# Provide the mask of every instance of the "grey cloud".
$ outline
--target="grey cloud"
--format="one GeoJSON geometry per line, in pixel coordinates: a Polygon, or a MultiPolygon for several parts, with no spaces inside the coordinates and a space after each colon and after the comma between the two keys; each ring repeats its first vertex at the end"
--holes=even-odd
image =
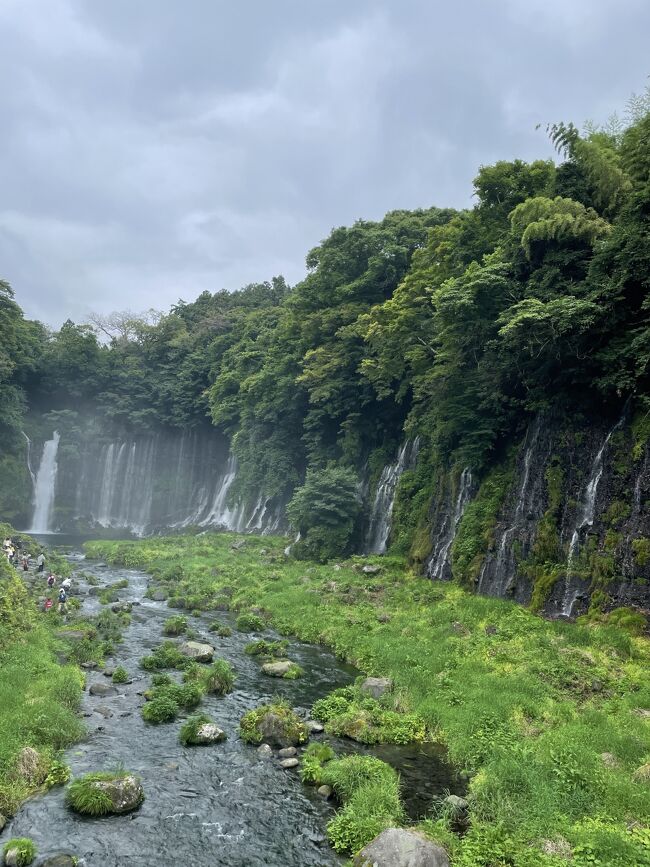
{"type": "Polygon", "coordinates": [[[650,10],[642,0],[494,0],[467,0],[445,5],[422,0],[310,3],[282,0],[273,3],[158,0],[7,0],[0,6],[2,153],[0,166],[0,276],[10,281],[27,313],[57,325],[68,316],[80,321],[91,310],[166,308],[180,297],[189,300],[205,289],[233,288],[283,272],[291,283],[304,275],[304,254],[332,229],[362,216],[373,220],[392,208],[469,204],[477,166],[502,158],[548,156],[552,150],[534,124],[554,120],[604,119],[645,83],[650,10]]]}

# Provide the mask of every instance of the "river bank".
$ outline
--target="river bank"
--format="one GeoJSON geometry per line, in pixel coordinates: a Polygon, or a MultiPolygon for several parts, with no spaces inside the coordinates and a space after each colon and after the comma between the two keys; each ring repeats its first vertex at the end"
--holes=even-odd
{"type": "Polygon", "coordinates": [[[87,553],[132,568],[146,568],[156,579],[159,594],[170,606],[195,611],[223,608],[239,611],[260,606],[278,631],[326,645],[368,674],[393,678],[396,704],[423,717],[432,736],[445,744],[454,763],[468,775],[471,825],[464,838],[453,835],[444,817],[434,815],[420,826],[449,848],[454,864],[464,867],[562,865],[570,855],[576,865],[600,863],[613,867],[648,864],[650,804],[646,775],[650,752],[650,688],[647,677],[648,641],[615,626],[548,622],[513,604],[468,594],[453,585],[434,584],[406,572],[401,562],[384,558],[325,565],[294,562],[283,557],[283,539],[206,534],[117,543],[88,543],[87,553]]]}

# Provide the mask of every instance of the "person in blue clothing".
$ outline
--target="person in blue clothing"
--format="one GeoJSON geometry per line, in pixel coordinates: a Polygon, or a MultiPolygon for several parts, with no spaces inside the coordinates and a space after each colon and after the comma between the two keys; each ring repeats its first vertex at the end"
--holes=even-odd
{"type": "Polygon", "coordinates": [[[65,588],[61,587],[58,596],[58,612],[61,614],[65,614],[66,610],[67,594],[65,588]]]}

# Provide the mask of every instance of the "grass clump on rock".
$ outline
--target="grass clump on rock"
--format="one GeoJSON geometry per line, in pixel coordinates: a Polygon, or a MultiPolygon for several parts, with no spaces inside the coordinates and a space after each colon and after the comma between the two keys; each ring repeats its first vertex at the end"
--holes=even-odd
{"type": "Polygon", "coordinates": [[[66,802],[70,808],[79,813],[90,816],[100,816],[127,813],[139,807],[144,800],[144,794],[139,778],[125,771],[99,772],[87,774],[74,780],[69,786],[66,795],[66,802]]]}
{"type": "Polygon", "coordinates": [[[245,653],[252,656],[259,656],[271,658],[278,658],[285,655],[288,645],[288,641],[284,640],[268,641],[262,639],[250,642],[244,648],[245,653]]]}
{"type": "Polygon", "coordinates": [[[405,816],[399,793],[399,778],[394,769],[384,762],[372,756],[352,756],[329,761],[321,771],[320,782],[331,787],[342,808],[328,824],[327,831],[332,847],[339,853],[358,851],[386,828],[398,826],[403,822],[405,816]]]}
{"type": "Polygon", "coordinates": [[[315,785],[322,785],[323,765],[335,758],[334,750],[327,744],[321,743],[312,743],[307,748],[302,758],[300,774],[302,782],[315,785]]]}
{"type": "Polygon", "coordinates": [[[210,632],[215,632],[218,637],[223,638],[232,637],[232,631],[231,627],[222,625],[218,621],[214,621],[210,627],[210,632]]]}
{"type": "Polygon", "coordinates": [[[190,660],[183,654],[173,642],[165,641],[150,655],[143,657],[140,661],[141,667],[148,671],[154,671],[169,668],[184,669],[190,664],[190,660]]]}
{"type": "Polygon", "coordinates": [[[308,728],[304,723],[286,703],[280,701],[261,706],[245,714],[240,721],[240,733],[243,740],[248,743],[258,745],[264,742],[270,745],[282,748],[302,744],[308,740],[308,728]]]}
{"type": "Polygon", "coordinates": [[[7,863],[9,853],[16,853],[16,857],[12,857],[12,862],[18,867],[26,867],[32,863],[35,859],[37,854],[37,847],[31,839],[27,838],[13,838],[3,845],[3,863],[7,863]]]}
{"type": "Polygon", "coordinates": [[[186,721],[181,728],[179,734],[179,740],[183,746],[207,745],[221,742],[226,739],[225,733],[218,728],[210,718],[210,717],[204,714],[197,714],[186,721]]]}
{"type": "Polygon", "coordinates": [[[181,615],[176,615],[166,620],[163,626],[163,634],[170,636],[177,636],[183,634],[187,628],[187,619],[181,615]]]}
{"type": "Polygon", "coordinates": [[[238,631],[246,633],[251,632],[259,632],[264,630],[266,626],[265,621],[258,615],[250,613],[244,613],[239,616],[236,621],[236,626],[238,631]]]}
{"type": "Polygon", "coordinates": [[[198,683],[192,682],[181,684],[176,683],[169,678],[146,692],[147,703],[142,707],[141,714],[144,720],[152,724],[159,724],[173,721],[181,709],[188,710],[193,710],[200,704],[204,691],[198,683]]]}
{"type": "Polygon", "coordinates": [[[210,667],[201,671],[200,681],[206,692],[218,695],[224,695],[231,692],[233,688],[235,680],[235,674],[229,663],[225,660],[221,659],[217,659],[210,667]]]}
{"type": "Polygon", "coordinates": [[[118,666],[113,673],[112,678],[113,683],[122,684],[127,683],[129,679],[129,675],[126,669],[122,666],[118,666]]]}
{"type": "Polygon", "coordinates": [[[426,734],[426,726],[423,719],[415,714],[398,712],[384,706],[383,702],[363,694],[356,687],[345,687],[336,690],[314,704],[312,710],[314,718],[324,722],[326,733],[339,737],[348,737],[361,743],[372,744],[382,743],[405,744],[424,741],[426,734]]]}
{"type": "Polygon", "coordinates": [[[173,721],[177,717],[179,710],[179,704],[169,695],[161,695],[150,700],[142,707],[141,714],[145,722],[156,725],[173,721]]]}

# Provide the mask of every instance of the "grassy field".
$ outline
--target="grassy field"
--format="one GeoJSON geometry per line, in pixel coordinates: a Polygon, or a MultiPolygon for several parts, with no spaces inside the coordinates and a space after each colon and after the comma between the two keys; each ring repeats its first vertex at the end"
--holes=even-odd
{"type": "Polygon", "coordinates": [[[449,849],[453,864],[459,867],[555,867],[566,864],[623,867],[650,865],[650,711],[649,650],[647,640],[613,625],[578,625],[547,621],[509,602],[470,595],[453,585],[433,583],[409,573],[400,561],[388,558],[358,558],[338,564],[317,565],[284,558],[284,539],[208,534],[128,542],[88,543],[88,555],[150,572],[170,597],[169,606],[203,611],[227,605],[241,613],[259,605],[279,632],[327,645],[368,674],[393,677],[395,708],[419,714],[426,722],[430,736],[445,743],[452,761],[468,773],[471,824],[465,837],[454,836],[441,813],[422,823],[423,829],[449,849]],[[363,573],[363,564],[381,565],[378,573],[363,573]]]}
{"type": "MultiPolygon", "coordinates": [[[[58,752],[82,736],[83,728],[75,713],[80,701],[83,679],[76,665],[60,665],[55,654],[59,645],[54,634],[61,620],[54,613],[47,616],[37,609],[35,601],[29,594],[18,572],[0,554],[0,814],[11,815],[23,800],[42,786],[62,781],[58,752]],[[30,756],[20,756],[26,746],[36,751],[30,756]]],[[[7,533],[9,529],[0,524],[0,532],[7,533]]]]}

